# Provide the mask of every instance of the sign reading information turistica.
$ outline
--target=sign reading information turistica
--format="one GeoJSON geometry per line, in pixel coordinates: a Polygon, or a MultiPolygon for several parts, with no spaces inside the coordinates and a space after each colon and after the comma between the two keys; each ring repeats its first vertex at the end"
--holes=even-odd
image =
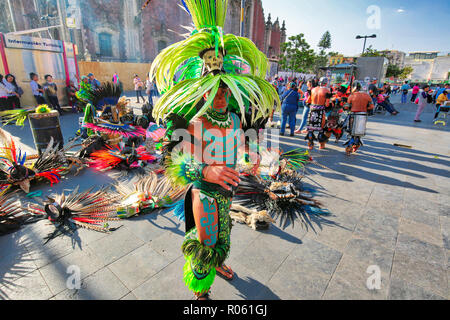
{"type": "Polygon", "coordinates": [[[34,50],[48,51],[57,52],[63,52],[63,46],[62,41],[42,38],[24,36],[12,35],[5,35],[5,46],[8,48],[29,49],[34,50]]]}

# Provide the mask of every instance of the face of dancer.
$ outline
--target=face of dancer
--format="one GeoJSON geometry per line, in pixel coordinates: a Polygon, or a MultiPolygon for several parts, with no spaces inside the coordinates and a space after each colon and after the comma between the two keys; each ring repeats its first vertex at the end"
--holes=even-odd
{"type": "MultiPolygon", "coordinates": [[[[227,88],[219,88],[217,93],[214,99],[212,108],[213,107],[216,111],[224,113],[225,112],[228,105],[229,97],[230,99],[231,94],[230,90],[227,88]]],[[[205,100],[207,100],[209,96],[210,92],[209,92],[204,96],[205,100]]]]}

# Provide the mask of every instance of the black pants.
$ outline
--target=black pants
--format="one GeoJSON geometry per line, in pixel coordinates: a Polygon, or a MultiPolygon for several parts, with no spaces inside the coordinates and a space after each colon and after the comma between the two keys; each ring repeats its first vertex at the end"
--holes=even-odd
{"type": "Polygon", "coordinates": [[[137,103],[139,103],[140,99],[139,101],[139,97],[141,97],[144,103],[145,101],[145,99],[142,94],[142,90],[136,90],[137,103]]]}
{"type": "Polygon", "coordinates": [[[20,99],[16,96],[9,96],[7,99],[7,110],[18,109],[22,108],[21,107],[20,99]]]}
{"type": "Polygon", "coordinates": [[[7,110],[8,105],[8,101],[7,97],[0,97],[0,111],[4,111],[7,110]]]}
{"type": "Polygon", "coordinates": [[[38,105],[42,105],[47,103],[46,102],[43,96],[37,95],[34,96],[36,101],[38,105]]]}
{"type": "Polygon", "coordinates": [[[60,108],[58,97],[56,96],[48,96],[48,98],[49,102],[53,109],[55,109],[61,113],[62,111],[61,106],[60,108]]]}
{"type": "Polygon", "coordinates": [[[418,94],[412,94],[411,101],[411,102],[415,102],[416,98],[418,94]]]}

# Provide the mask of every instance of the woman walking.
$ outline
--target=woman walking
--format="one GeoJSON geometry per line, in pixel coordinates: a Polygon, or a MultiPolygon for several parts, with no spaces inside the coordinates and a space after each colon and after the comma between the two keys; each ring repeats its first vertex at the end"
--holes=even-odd
{"type": "Polygon", "coordinates": [[[313,85],[312,81],[308,81],[307,84],[307,89],[304,93],[304,100],[303,98],[304,103],[303,104],[304,106],[302,118],[302,121],[299,128],[294,132],[297,134],[303,133],[306,134],[308,130],[303,130],[307,123],[310,110],[310,105],[311,101],[310,100],[312,87],[313,85]]]}
{"type": "Polygon", "coordinates": [[[144,85],[142,81],[136,73],[134,76],[134,82],[136,94],[137,99],[137,103],[140,103],[139,97],[141,97],[144,103],[146,102],[144,96],[143,98],[142,92],[144,85]]]}
{"type": "Polygon", "coordinates": [[[415,117],[414,122],[421,122],[420,117],[420,116],[424,110],[428,102],[427,99],[430,86],[429,85],[425,85],[422,90],[418,93],[418,109],[415,117]]]}
{"type": "Polygon", "coordinates": [[[282,119],[281,130],[280,135],[284,137],[287,121],[289,117],[289,124],[291,132],[290,137],[294,136],[296,121],[296,116],[298,108],[298,105],[300,97],[298,92],[296,88],[296,83],[292,82],[289,89],[285,92],[281,98],[282,102],[282,119]]]}

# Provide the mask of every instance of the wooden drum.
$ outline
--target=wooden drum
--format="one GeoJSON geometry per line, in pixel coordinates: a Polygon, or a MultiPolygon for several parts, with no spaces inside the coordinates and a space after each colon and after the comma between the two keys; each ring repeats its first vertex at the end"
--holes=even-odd
{"type": "Polygon", "coordinates": [[[64,145],[64,140],[60,126],[59,115],[58,111],[54,110],[48,113],[34,113],[29,115],[29,119],[33,137],[36,147],[38,151],[39,155],[46,149],[52,137],[55,144],[59,143],[59,149],[62,149],[64,145]]]}

